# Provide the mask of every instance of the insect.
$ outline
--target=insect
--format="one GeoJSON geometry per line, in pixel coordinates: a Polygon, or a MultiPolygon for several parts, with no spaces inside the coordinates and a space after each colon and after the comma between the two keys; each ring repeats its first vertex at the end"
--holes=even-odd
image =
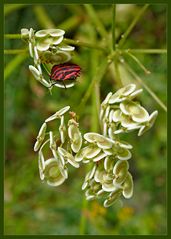
{"type": "Polygon", "coordinates": [[[54,65],[51,70],[50,80],[52,81],[52,85],[56,85],[62,88],[67,88],[72,87],[75,83],[76,78],[81,75],[80,74],[81,69],[79,65],[71,63],[64,63],[62,64],[54,65]]]}

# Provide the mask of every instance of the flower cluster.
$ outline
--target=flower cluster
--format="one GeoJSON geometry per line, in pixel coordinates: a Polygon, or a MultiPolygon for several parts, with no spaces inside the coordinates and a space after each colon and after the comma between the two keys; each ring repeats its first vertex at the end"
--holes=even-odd
{"type": "MultiPolygon", "coordinates": [[[[22,39],[28,42],[29,49],[29,53],[34,62],[34,66],[29,64],[29,68],[31,72],[35,78],[37,80],[45,86],[45,87],[50,88],[54,86],[60,87],[64,88],[62,83],[54,84],[53,85],[49,82],[43,77],[42,68],[42,64],[48,72],[49,75],[50,70],[54,64],[59,64],[67,62],[71,59],[71,55],[75,48],[72,46],[67,45],[63,43],[63,39],[64,37],[65,31],[60,29],[50,29],[40,30],[36,32],[31,28],[30,29],[30,30],[24,28],[22,29],[21,30],[21,35],[22,39]]],[[[66,87],[67,89],[67,84],[66,87]]]]}
{"type": "Polygon", "coordinates": [[[128,132],[138,129],[138,135],[140,136],[154,124],[158,112],[154,111],[151,115],[141,106],[139,102],[135,101],[135,97],[143,91],[141,89],[137,90],[135,84],[129,84],[117,91],[115,94],[109,93],[101,105],[100,114],[100,120],[103,130],[102,134],[91,132],[85,133],[82,139],[82,137],[77,120],[74,112],[70,112],[71,118],[66,126],[64,122],[64,114],[71,108],[67,106],[57,112],[45,120],[38,134],[34,148],[35,152],[39,150],[39,162],[40,178],[47,181],[48,184],[52,186],[57,186],[63,183],[68,177],[68,170],[67,163],[70,163],[74,167],[78,168],[81,162],[87,164],[87,163],[91,165],[91,169],[87,172],[81,189],[85,191],[86,200],[98,199],[102,199],[104,207],[109,207],[122,195],[126,198],[130,198],[133,194],[133,179],[129,169],[129,165],[128,160],[133,156],[130,150],[134,147],[128,143],[118,138],[119,133],[128,132]],[[52,131],[49,132],[49,139],[44,142],[48,122],[59,118],[60,122],[59,135],[60,141],[52,131]],[[45,161],[42,150],[47,143],[49,143],[49,147],[53,156],[45,161]]]}
{"type": "Polygon", "coordinates": [[[112,205],[117,198],[122,194],[123,194],[125,198],[131,198],[133,191],[133,183],[131,174],[128,172],[129,166],[127,160],[131,158],[131,154],[130,149],[132,149],[132,146],[124,141],[114,140],[99,134],[91,132],[84,134],[84,138],[89,146],[82,148],[75,160],[78,161],[81,157],[85,163],[93,163],[92,168],[87,174],[81,189],[86,189],[86,193],[85,193],[87,200],[98,198],[105,198],[104,205],[106,207],[112,205]]]}
{"type": "Polygon", "coordinates": [[[135,101],[134,102],[134,98],[139,95],[142,91],[142,89],[136,90],[136,84],[130,84],[120,89],[115,93],[110,92],[102,103],[100,113],[100,119],[102,123],[103,129],[103,134],[109,136],[109,138],[115,138],[115,135],[120,133],[127,132],[139,129],[138,136],[141,136],[145,132],[152,127],[158,114],[158,111],[154,111],[150,116],[145,108],[141,106],[139,102],[135,101]]]}
{"type": "MultiPolygon", "coordinates": [[[[41,180],[45,180],[50,186],[57,186],[62,184],[68,177],[68,163],[72,165],[73,167],[77,168],[79,167],[79,163],[75,161],[75,159],[73,155],[77,153],[80,149],[82,145],[82,136],[79,130],[79,126],[75,119],[69,119],[67,126],[65,123],[65,119],[64,117],[66,113],[71,108],[68,106],[66,106],[45,120],[40,129],[37,138],[36,142],[34,146],[34,151],[38,151],[38,163],[40,175],[41,180]],[[53,131],[47,131],[47,123],[54,120],[60,120],[59,129],[59,135],[55,135],[53,131]],[[44,148],[48,143],[51,155],[50,158],[46,159],[45,158],[44,148]],[[45,140],[46,135],[49,137],[45,140]]],[[[49,156],[49,151],[48,154],[49,156]]]]}

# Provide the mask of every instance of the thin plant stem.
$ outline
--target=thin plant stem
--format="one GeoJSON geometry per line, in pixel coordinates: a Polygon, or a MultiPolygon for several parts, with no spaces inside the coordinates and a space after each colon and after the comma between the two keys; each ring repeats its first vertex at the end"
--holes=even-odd
{"type": "MultiPolygon", "coordinates": [[[[81,216],[80,224],[79,229],[79,231],[80,235],[84,235],[85,233],[86,228],[86,224],[87,220],[86,221],[86,216],[85,212],[87,207],[88,207],[88,202],[85,197],[85,195],[82,201],[81,216]]],[[[86,165],[86,169],[88,166],[90,165],[86,165]]],[[[85,170],[88,171],[88,170],[89,169],[85,170]]]]}
{"type": "Polygon", "coordinates": [[[129,52],[126,52],[126,54],[134,60],[139,66],[146,74],[150,74],[151,73],[139,60],[139,59],[129,52]]]}
{"type": "Polygon", "coordinates": [[[21,39],[21,34],[4,34],[4,37],[8,39],[21,39]]]}
{"type": "MultiPolygon", "coordinates": [[[[65,38],[64,37],[63,42],[67,44],[73,44],[71,45],[86,47],[95,49],[107,52],[107,51],[104,47],[100,46],[96,45],[98,44],[88,43],[82,42],[78,40],[68,39],[69,38],[65,38]]],[[[5,34],[4,37],[8,39],[21,39],[21,34],[5,34]]]]}
{"type": "Polygon", "coordinates": [[[136,54],[136,53],[141,54],[167,54],[167,49],[128,49],[126,50],[122,49],[122,52],[128,52],[136,54]]]}
{"type": "Polygon", "coordinates": [[[22,54],[15,56],[7,65],[5,68],[4,73],[4,80],[5,80],[11,75],[14,70],[16,70],[17,67],[26,59],[28,55],[26,54],[22,54]]]}
{"type": "Polygon", "coordinates": [[[64,38],[63,42],[67,44],[71,44],[72,45],[86,47],[95,49],[105,51],[106,53],[106,49],[104,47],[98,46],[98,45],[94,43],[94,44],[92,43],[88,43],[82,42],[78,40],[74,40],[66,38],[64,38]]]}
{"type": "MultiPolygon", "coordinates": [[[[139,54],[167,54],[167,49],[119,49],[119,52],[122,53],[127,52],[139,54]]],[[[72,44],[76,46],[80,46],[85,47],[92,48],[104,51],[108,52],[107,51],[104,47],[100,46],[98,46],[95,44],[90,43],[82,42],[78,40],[69,39],[65,37],[63,41],[68,44],[72,44]]],[[[21,39],[21,34],[6,34],[3,36],[7,39],[21,39]]]]}
{"type": "Polygon", "coordinates": [[[104,75],[108,66],[112,61],[106,60],[105,61],[104,60],[98,68],[97,67],[97,72],[96,72],[92,81],[90,85],[82,99],[81,102],[78,107],[78,111],[80,110],[81,112],[84,108],[84,106],[87,101],[88,100],[90,96],[94,86],[98,81],[99,84],[104,75]]]}
{"type": "Polygon", "coordinates": [[[116,4],[112,4],[112,11],[113,15],[112,20],[112,46],[114,52],[116,48],[115,43],[116,45],[115,33],[116,19],[116,4]]]}
{"type": "Polygon", "coordinates": [[[36,17],[40,25],[44,28],[55,28],[55,24],[53,22],[50,18],[48,14],[46,12],[45,8],[43,6],[37,5],[37,6],[35,5],[33,9],[36,17]]]}
{"type": "Polygon", "coordinates": [[[127,69],[138,82],[143,86],[152,97],[160,106],[165,112],[167,112],[167,108],[166,106],[158,97],[147,85],[134,71],[128,64],[124,62],[124,66],[125,65],[127,69]]]}
{"type": "Polygon", "coordinates": [[[29,51],[26,49],[4,49],[4,54],[23,54],[24,52],[24,54],[29,51]]]}
{"type": "MultiPolygon", "coordinates": [[[[100,103],[100,91],[99,82],[96,82],[94,85],[94,93],[92,95],[92,115],[91,120],[92,118],[91,127],[91,131],[94,132],[98,132],[99,130],[99,119],[100,103]]],[[[95,69],[97,69],[98,63],[98,56],[99,58],[98,52],[94,50],[91,55],[91,73],[92,77],[96,74],[95,69]]]]}
{"type": "Polygon", "coordinates": [[[121,88],[123,86],[120,74],[119,69],[118,63],[116,60],[114,64],[115,68],[116,78],[117,80],[118,88],[121,88]]]}
{"type": "Polygon", "coordinates": [[[66,30],[64,31],[70,30],[70,31],[80,25],[82,21],[82,18],[76,15],[73,16],[67,19],[60,24],[58,26],[59,30],[60,29],[66,30]]]}
{"type": "Polygon", "coordinates": [[[94,10],[93,6],[90,4],[84,4],[84,6],[93,23],[94,23],[97,28],[97,30],[101,36],[102,38],[106,38],[108,34],[102,23],[94,10]]]}
{"type": "Polygon", "coordinates": [[[121,39],[118,44],[118,48],[121,48],[125,42],[130,33],[134,27],[137,23],[140,18],[146,10],[148,8],[149,4],[145,4],[138,13],[133,20],[130,25],[127,29],[125,33],[122,35],[121,39]]]}

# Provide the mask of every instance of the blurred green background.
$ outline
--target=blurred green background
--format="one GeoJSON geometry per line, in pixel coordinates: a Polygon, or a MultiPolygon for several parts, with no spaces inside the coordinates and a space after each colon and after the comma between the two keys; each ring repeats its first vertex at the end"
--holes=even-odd
{"type": "MultiPolygon", "coordinates": [[[[156,108],[159,112],[157,120],[153,128],[139,139],[135,131],[122,137],[133,145],[133,156],[130,160],[130,170],[134,179],[134,196],[128,200],[123,199],[106,210],[99,201],[91,201],[86,205],[84,199],[84,193],[81,188],[86,170],[85,164],[77,170],[70,167],[68,180],[61,186],[52,188],[41,182],[39,178],[37,155],[33,150],[36,135],[42,123],[48,116],[66,105],[70,105],[72,110],[76,111],[80,118],[80,129],[84,132],[98,130],[96,106],[96,96],[97,92],[93,90],[91,95],[85,105],[77,111],[80,101],[87,91],[98,66],[105,57],[102,51],[82,46],[77,48],[73,57],[73,62],[79,64],[83,70],[78,83],[72,88],[66,90],[54,87],[52,96],[48,90],[35,80],[29,71],[28,66],[33,60],[26,54],[5,54],[5,153],[4,204],[4,233],[8,235],[39,235],[43,234],[50,235],[75,235],[79,234],[100,235],[129,235],[133,234],[144,235],[150,234],[155,235],[167,233],[166,220],[167,213],[166,202],[166,155],[167,129],[166,113],[144,89],[143,94],[138,98],[151,114],[156,108]]],[[[4,9],[5,17],[5,34],[20,34],[21,28],[32,28],[36,30],[55,27],[66,30],[65,37],[97,45],[104,44],[84,5],[29,5],[7,4],[4,9]]],[[[166,4],[150,5],[131,32],[123,47],[138,49],[166,49],[166,4]]],[[[166,54],[151,54],[137,53],[136,57],[152,72],[147,76],[131,58],[124,57],[128,64],[161,100],[166,104],[167,100],[167,59],[166,54]]],[[[143,5],[119,4],[116,7],[116,27],[115,31],[117,42],[143,5]]],[[[117,90],[117,81],[112,66],[106,72],[101,81],[99,93],[102,101],[108,92],[117,90]]],[[[111,5],[103,5],[93,5],[95,12],[111,37],[112,21],[112,10],[111,5]]],[[[19,39],[4,39],[5,49],[26,49],[26,45],[19,39]]],[[[121,74],[123,82],[136,82],[132,76],[122,67],[121,74]]]]}

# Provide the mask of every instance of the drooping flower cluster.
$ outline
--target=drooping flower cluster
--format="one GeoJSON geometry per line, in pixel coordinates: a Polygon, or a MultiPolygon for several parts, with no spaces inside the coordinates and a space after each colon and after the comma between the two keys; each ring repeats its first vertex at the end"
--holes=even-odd
{"type": "Polygon", "coordinates": [[[131,174],[128,172],[129,166],[127,160],[131,158],[131,154],[130,149],[132,149],[131,145],[125,142],[117,140],[114,140],[99,134],[91,132],[84,134],[84,138],[87,142],[88,146],[82,148],[78,156],[76,156],[76,161],[82,157],[83,161],[87,163],[91,162],[93,164],[91,170],[87,174],[84,182],[82,186],[82,190],[86,189],[86,193],[85,193],[87,200],[98,198],[105,198],[104,206],[107,207],[114,203],[115,200],[122,194],[127,198],[131,198],[133,191],[133,183],[131,174]],[[127,183],[129,185],[126,187],[127,183]]]}
{"type": "MultiPolygon", "coordinates": [[[[75,48],[66,44],[63,43],[63,42],[65,31],[60,29],[48,29],[42,30],[35,32],[31,27],[30,30],[24,28],[22,29],[21,30],[21,35],[22,39],[28,42],[29,49],[29,53],[34,62],[34,65],[29,65],[29,68],[31,72],[35,78],[37,80],[41,83],[46,87],[49,88],[55,86],[63,88],[63,84],[59,82],[57,83],[59,84],[53,84],[53,85],[49,82],[47,81],[43,75],[42,66],[43,65],[48,72],[48,75],[53,65],[59,64],[67,62],[71,60],[72,54],[75,48]]],[[[71,87],[66,84],[66,88],[71,87]]]]}
{"type": "Polygon", "coordinates": [[[66,126],[65,121],[64,117],[66,113],[70,108],[69,106],[66,106],[45,120],[40,129],[37,138],[36,142],[34,146],[34,151],[38,151],[38,161],[40,176],[41,180],[45,180],[50,186],[57,186],[63,183],[68,177],[68,163],[77,168],[79,167],[79,163],[75,161],[75,159],[73,155],[79,151],[82,145],[82,136],[79,130],[79,126],[75,119],[71,118],[66,126]],[[60,120],[59,131],[59,135],[54,134],[52,131],[47,132],[47,123],[54,120],[60,120]],[[51,154],[51,158],[45,159],[44,149],[47,144],[49,145],[49,149],[51,154]],[[48,136],[48,139],[45,140],[45,136],[48,136]]]}
{"type": "Polygon", "coordinates": [[[109,207],[122,195],[126,198],[130,198],[133,193],[133,179],[129,169],[129,165],[128,160],[133,156],[130,150],[134,147],[128,143],[117,138],[120,133],[127,132],[137,129],[139,130],[138,135],[140,136],[146,131],[152,127],[157,116],[157,111],[154,111],[151,115],[134,99],[142,90],[136,90],[136,86],[133,84],[129,84],[116,92],[115,94],[109,93],[101,105],[100,114],[100,120],[103,130],[102,134],[92,132],[84,133],[84,142],[75,116],[72,111],[72,117],[68,122],[67,127],[64,122],[64,114],[69,110],[69,106],[65,107],[46,119],[38,134],[34,149],[35,151],[39,150],[39,164],[40,176],[42,180],[46,180],[49,185],[53,186],[57,186],[63,183],[68,176],[68,170],[67,163],[70,163],[74,167],[78,168],[81,162],[87,164],[87,163],[91,165],[91,169],[86,175],[81,189],[85,191],[86,200],[98,199],[102,199],[104,207],[109,207]],[[60,143],[57,137],[53,132],[49,131],[49,139],[43,143],[47,127],[47,123],[56,119],[60,119],[59,133],[60,137],[60,143]],[[42,151],[46,143],[48,143],[53,156],[45,161],[42,151]]]}

